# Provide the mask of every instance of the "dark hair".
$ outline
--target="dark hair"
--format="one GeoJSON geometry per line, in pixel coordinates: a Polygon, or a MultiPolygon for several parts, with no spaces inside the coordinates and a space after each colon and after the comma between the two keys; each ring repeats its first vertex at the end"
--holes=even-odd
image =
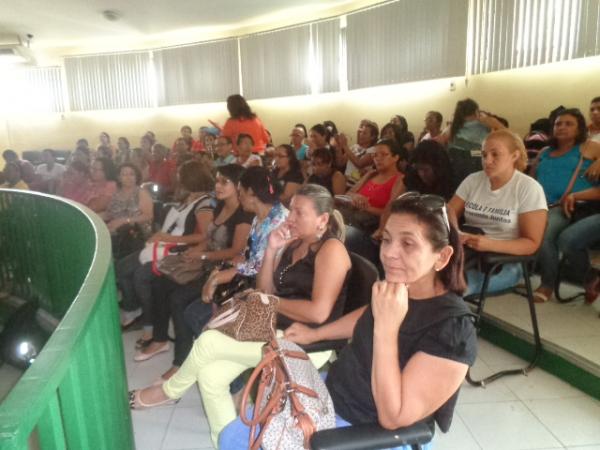
{"type": "Polygon", "coordinates": [[[479,105],[473,100],[469,98],[465,99],[457,102],[454,113],[453,119],[450,130],[450,140],[454,139],[455,136],[459,130],[463,127],[465,122],[465,118],[474,114],[479,110],[479,105]]]}
{"type": "Polygon", "coordinates": [[[192,129],[189,125],[185,125],[181,127],[180,131],[187,130],[191,133],[192,133],[192,129]]]}
{"type": "Polygon", "coordinates": [[[553,126],[551,122],[548,118],[540,118],[530,124],[529,133],[537,132],[542,132],[547,135],[551,135],[553,126]]]}
{"type": "Polygon", "coordinates": [[[236,145],[237,143],[238,147],[242,139],[248,139],[251,141],[252,145],[254,145],[254,141],[251,135],[243,133],[242,133],[237,136],[236,145]]]}
{"type": "Polygon", "coordinates": [[[147,141],[150,145],[150,147],[154,146],[156,143],[155,139],[147,133],[140,137],[140,142],[143,141],[147,141]]]}
{"type": "Polygon", "coordinates": [[[278,183],[274,183],[267,169],[260,166],[253,166],[246,169],[240,178],[239,184],[245,189],[252,189],[254,194],[262,203],[273,204],[279,201],[279,197],[281,193],[281,189],[278,183]]]}
{"type": "Polygon", "coordinates": [[[106,180],[113,181],[117,181],[116,171],[116,167],[111,159],[104,157],[96,157],[93,162],[100,162],[103,167],[103,170],[106,180]]]}
{"type": "Polygon", "coordinates": [[[369,121],[363,124],[364,127],[369,129],[371,134],[371,140],[370,144],[371,146],[375,144],[377,142],[379,134],[379,130],[377,125],[375,122],[369,121]]]}
{"type": "Polygon", "coordinates": [[[281,147],[285,149],[289,162],[290,166],[290,172],[301,172],[301,167],[295,151],[291,145],[287,144],[282,144],[277,146],[277,147],[281,147]]]}
{"type": "Polygon", "coordinates": [[[329,149],[325,148],[318,148],[313,151],[311,155],[312,160],[313,159],[319,159],[324,162],[324,163],[329,164],[333,167],[333,157],[332,153],[329,149]]]}
{"type": "Polygon", "coordinates": [[[408,191],[416,191],[422,194],[430,194],[437,195],[447,200],[451,198],[453,194],[452,169],[449,157],[443,145],[433,140],[424,140],[417,145],[411,155],[409,164],[404,182],[408,191]],[[434,174],[434,185],[430,186],[425,184],[418,174],[416,164],[426,164],[432,167],[434,174]]]}
{"type": "Polygon", "coordinates": [[[214,179],[211,173],[202,162],[191,160],[182,164],[179,169],[179,180],[184,189],[189,192],[208,192],[214,190],[214,179]]]}
{"type": "Polygon", "coordinates": [[[396,141],[389,139],[381,139],[376,142],[375,146],[376,145],[382,145],[387,146],[393,156],[399,156],[398,164],[402,161],[406,161],[408,158],[408,151],[398,143],[396,141]]]}
{"type": "Polygon", "coordinates": [[[19,159],[18,155],[14,150],[8,149],[4,151],[2,155],[5,160],[8,161],[8,159],[12,158],[17,160],[19,159]]]}
{"type": "Polygon", "coordinates": [[[49,153],[53,158],[55,157],[55,153],[53,149],[47,148],[43,150],[42,149],[42,153],[49,153]]]}
{"type": "Polygon", "coordinates": [[[426,116],[427,115],[432,115],[437,123],[442,124],[443,120],[443,117],[441,113],[437,111],[432,111],[434,110],[427,112],[426,116]]]}
{"type": "Polygon", "coordinates": [[[298,123],[294,125],[294,128],[301,128],[304,132],[304,137],[307,137],[308,133],[307,132],[306,126],[302,123],[298,123]]]}
{"type": "Polygon", "coordinates": [[[101,133],[100,131],[100,136],[104,135],[108,140],[110,143],[110,136],[107,132],[103,131],[101,133]]]}
{"type": "Polygon", "coordinates": [[[330,137],[330,133],[328,129],[322,124],[317,124],[312,127],[311,127],[310,131],[313,131],[322,136],[324,136],[327,141],[329,141],[330,137]]]}
{"type": "MultiPolygon", "coordinates": [[[[578,144],[584,143],[587,139],[587,129],[586,122],[585,118],[581,112],[578,108],[566,108],[557,113],[554,117],[552,124],[553,126],[558,118],[565,115],[569,115],[574,116],[577,122],[578,130],[577,135],[575,139],[575,143],[578,144]]],[[[552,132],[552,136],[549,142],[549,146],[556,147],[558,143],[552,132]]]]}
{"type": "Polygon", "coordinates": [[[237,186],[241,178],[241,177],[245,170],[244,167],[237,164],[228,164],[217,168],[216,172],[222,176],[228,179],[237,186]]]}
{"type": "Polygon", "coordinates": [[[329,132],[330,136],[334,136],[338,134],[338,130],[336,125],[333,121],[329,120],[327,120],[322,123],[329,132]]]}
{"type": "Polygon", "coordinates": [[[119,137],[117,142],[120,141],[124,141],[122,142],[126,143],[127,148],[130,148],[130,144],[129,140],[125,137],[119,137]]]}
{"type": "MultiPolygon", "coordinates": [[[[415,216],[418,221],[426,226],[427,230],[426,236],[435,251],[439,251],[447,245],[450,245],[454,251],[448,263],[443,269],[438,272],[438,277],[446,289],[460,295],[465,291],[466,285],[463,272],[464,257],[463,248],[459,236],[454,215],[447,216],[450,230],[444,219],[443,210],[440,208],[432,210],[424,206],[421,202],[410,199],[398,198],[391,203],[391,214],[410,214],[415,216]]],[[[447,206],[444,206],[447,212],[447,206]]]]}
{"type": "Polygon", "coordinates": [[[89,143],[87,139],[83,138],[77,139],[76,146],[82,145],[86,145],[84,146],[89,147],[89,143]]]}
{"type": "MultiPolygon", "coordinates": [[[[126,162],[119,165],[118,169],[119,179],[120,177],[121,171],[125,168],[129,168],[133,170],[136,178],[136,185],[139,186],[141,185],[143,178],[141,170],[134,164],[129,162],[126,162]]],[[[117,182],[119,186],[120,188],[121,186],[121,182],[118,178],[117,182]]]]}
{"type": "Polygon", "coordinates": [[[227,99],[227,108],[231,118],[234,119],[251,119],[257,116],[250,108],[244,97],[238,94],[233,94],[235,95],[230,95],[227,99]]]}
{"type": "Polygon", "coordinates": [[[310,183],[301,186],[293,196],[303,196],[308,197],[312,201],[314,208],[318,215],[321,215],[325,213],[329,214],[328,228],[331,234],[343,241],[343,235],[345,234],[344,223],[340,213],[334,210],[334,200],[329,190],[320,185],[310,183]]]}
{"type": "Polygon", "coordinates": [[[216,136],[216,139],[220,139],[218,138],[224,139],[227,143],[231,145],[232,144],[232,140],[230,136],[222,135],[218,135],[220,136],[216,136]]]}
{"type": "Polygon", "coordinates": [[[591,101],[590,103],[595,103],[600,102],[600,96],[596,97],[594,97],[591,101]]]}
{"type": "Polygon", "coordinates": [[[408,125],[407,121],[405,117],[401,115],[396,115],[393,117],[397,118],[400,123],[399,125],[402,133],[404,133],[408,132],[408,125]]]}

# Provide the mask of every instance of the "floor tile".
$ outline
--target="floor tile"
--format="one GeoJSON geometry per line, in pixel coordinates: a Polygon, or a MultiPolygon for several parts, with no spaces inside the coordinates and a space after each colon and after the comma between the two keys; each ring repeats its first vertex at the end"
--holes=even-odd
{"type": "Polygon", "coordinates": [[[458,412],[463,421],[480,446],[485,450],[505,450],[536,449],[561,447],[560,443],[520,401],[483,403],[473,404],[462,404],[457,406],[458,412]]]}
{"type": "Polygon", "coordinates": [[[583,397],[560,399],[530,400],[523,402],[554,435],[566,446],[600,445],[600,402],[589,397],[583,397]]]}
{"type": "Polygon", "coordinates": [[[434,444],[435,450],[480,450],[481,448],[476,441],[458,414],[455,414],[452,421],[451,427],[448,433],[442,433],[437,427],[436,430],[434,440],[434,444]]]}
{"type": "Polygon", "coordinates": [[[136,447],[139,450],[161,450],[163,441],[166,435],[169,424],[175,408],[172,406],[164,406],[146,410],[132,411],[132,417],[136,447]]]}
{"type": "MultiPolygon", "coordinates": [[[[525,375],[521,375],[507,376],[502,378],[503,383],[521,400],[540,399],[549,399],[573,397],[584,397],[586,394],[565,382],[541,369],[537,368],[525,375]]],[[[501,368],[492,366],[492,369],[497,370],[501,368]]]]}
{"type": "MultiPolygon", "coordinates": [[[[462,385],[458,400],[458,404],[474,403],[503,402],[517,400],[515,394],[504,384],[503,380],[498,380],[484,387],[477,387],[471,385],[465,380],[462,385]]],[[[492,370],[480,359],[478,359],[470,372],[473,379],[478,380],[492,374],[492,370]]]]}
{"type": "Polygon", "coordinates": [[[177,407],[174,412],[162,446],[163,450],[179,449],[204,448],[212,446],[209,436],[209,427],[205,415],[201,408],[187,408],[177,407]]]}

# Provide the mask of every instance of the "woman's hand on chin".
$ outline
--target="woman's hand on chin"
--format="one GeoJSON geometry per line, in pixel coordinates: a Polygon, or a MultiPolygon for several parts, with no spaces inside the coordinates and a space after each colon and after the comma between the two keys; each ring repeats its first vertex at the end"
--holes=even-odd
{"type": "Polygon", "coordinates": [[[289,242],[295,239],[296,237],[292,235],[288,223],[284,222],[277,228],[270,233],[268,241],[268,245],[269,249],[274,250],[278,250],[284,246],[289,242]]]}
{"type": "Polygon", "coordinates": [[[408,291],[406,283],[398,283],[385,280],[375,282],[372,288],[372,307],[376,331],[393,334],[397,334],[400,327],[408,311],[408,291]]]}
{"type": "Polygon", "coordinates": [[[289,340],[297,344],[301,345],[305,345],[310,344],[318,340],[316,329],[307,326],[297,322],[295,322],[289,327],[284,331],[284,337],[289,340]]]}

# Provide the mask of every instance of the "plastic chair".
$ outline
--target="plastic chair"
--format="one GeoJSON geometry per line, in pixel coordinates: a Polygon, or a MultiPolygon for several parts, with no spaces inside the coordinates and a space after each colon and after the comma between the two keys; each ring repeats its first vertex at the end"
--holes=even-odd
{"type": "Polygon", "coordinates": [[[420,422],[411,426],[392,430],[386,430],[376,424],[366,424],[319,431],[312,436],[310,444],[312,450],[362,450],[387,449],[404,445],[409,445],[414,450],[421,450],[423,445],[429,443],[433,438],[435,430],[433,421],[420,422]]]}
{"type": "Polygon", "coordinates": [[[489,282],[491,277],[499,267],[505,264],[512,264],[517,263],[521,264],[526,287],[526,297],[528,301],[530,315],[533,332],[535,349],[534,354],[528,365],[525,368],[504,370],[495,373],[481,380],[477,381],[472,379],[470,373],[470,368],[467,374],[466,379],[471,385],[483,387],[493,381],[507,375],[526,374],[535,367],[541,354],[542,346],[538,325],[532,288],[529,273],[529,264],[535,262],[536,254],[523,256],[486,252],[476,253],[478,264],[484,274],[484,279],[481,291],[479,293],[466,296],[464,300],[469,303],[475,305],[477,317],[476,322],[477,329],[480,329],[481,316],[486,300],[489,282]]]}

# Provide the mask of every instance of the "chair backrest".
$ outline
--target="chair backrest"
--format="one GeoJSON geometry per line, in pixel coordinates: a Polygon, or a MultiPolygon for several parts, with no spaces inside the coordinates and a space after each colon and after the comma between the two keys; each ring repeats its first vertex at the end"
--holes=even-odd
{"type": "Polygon", "coordinates": [[[346,302],[344,308],[344,314],[348,313],[370,303],[372,286],[378,278],[378,271],[374,264],[365,258],[351,251],[350,256],[352,267],[350,277],[348,283],[346,302]]]}
{"type": "Polygon", "coordinates": [[[454,187],[456,187],[470,174],[482,170],[481,153],[481,144],[474,143],[463,139],[456,139],[448,148],[448,155],[450,159],[454,177],[454,187]]]}

